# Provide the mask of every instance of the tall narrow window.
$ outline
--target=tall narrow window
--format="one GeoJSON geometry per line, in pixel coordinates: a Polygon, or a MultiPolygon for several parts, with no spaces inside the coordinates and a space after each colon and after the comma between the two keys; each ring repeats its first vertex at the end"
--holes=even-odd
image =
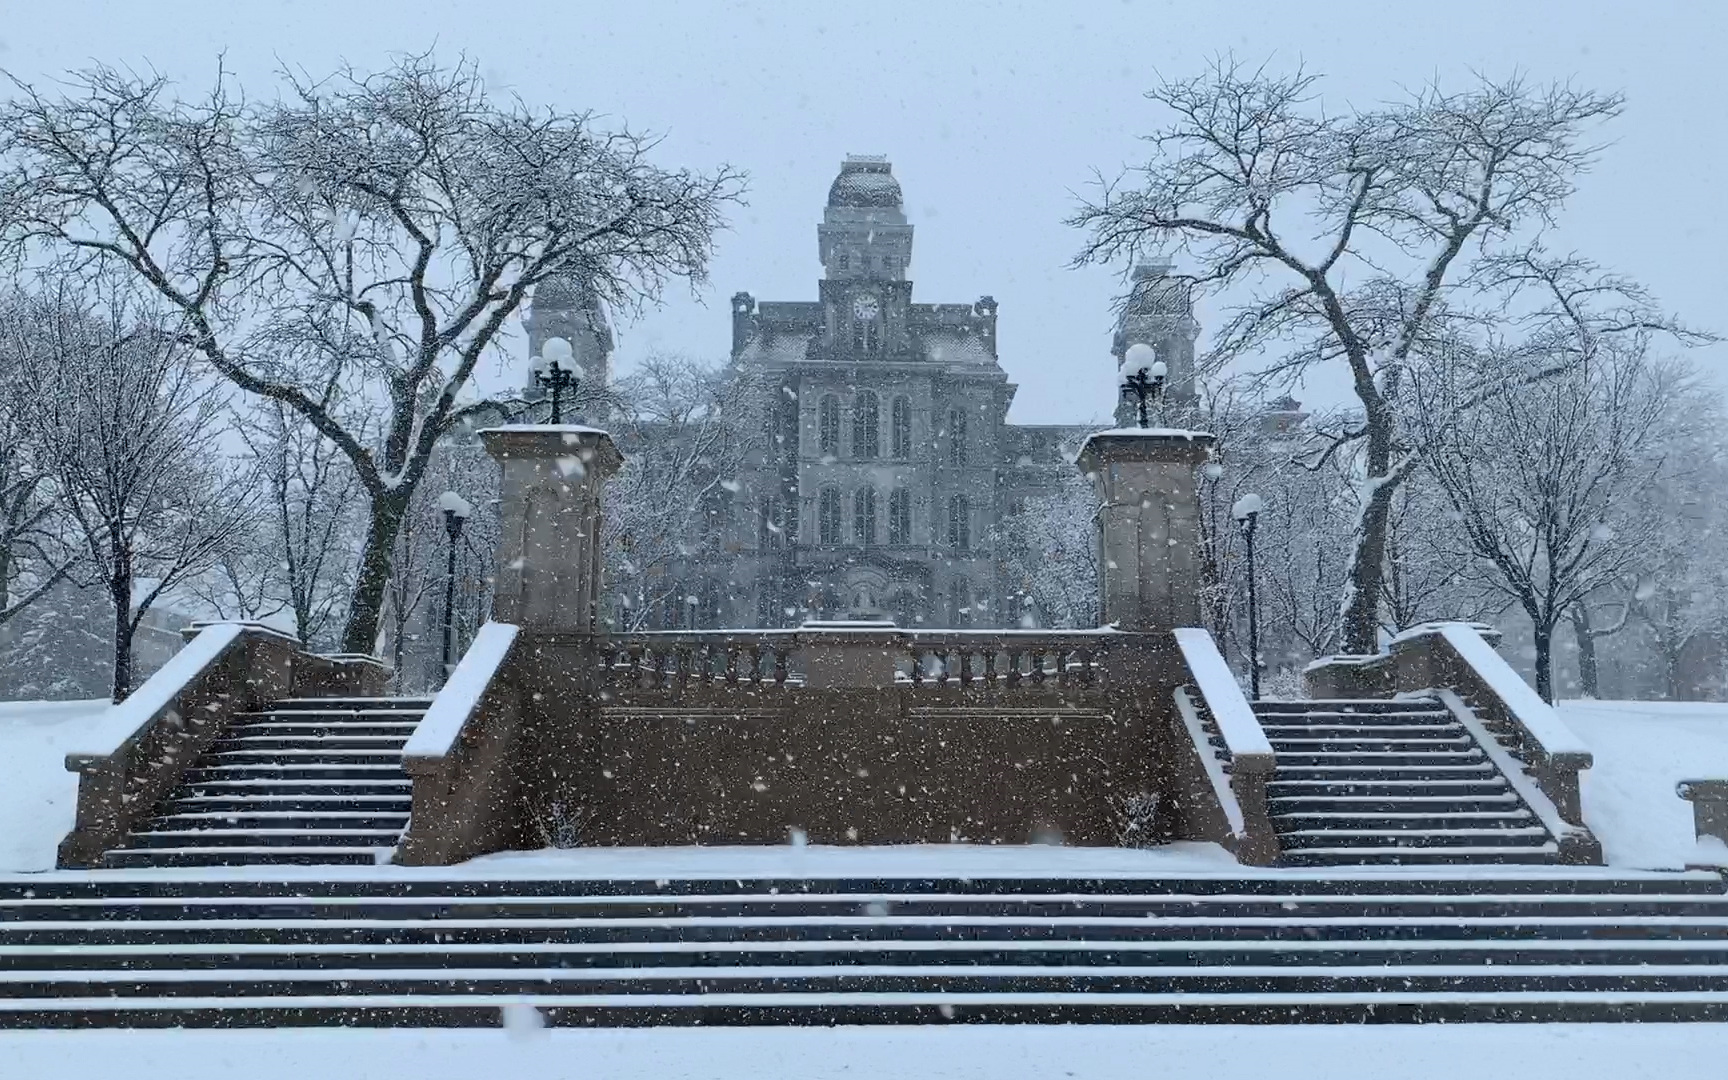
{"type": "Polygon", "coordinates": [[[966,627],[972,624],[972,611],[969,584],[964,578],[951,582],[949,607],[952,627],[966,627]]]}
{"type": "Polygon", "coordinates": [[[838,397],[831,394],[820,399],[818,424],[819,430],[819,450],[821,454],[835,456],[839,455],[840,431],[840,406],[838,397]]]}
{"type": "Polygon", "coordinates": [[[841,496],[838,489],[830,487],[821,490],[818,509],[819,517],[819,539],[822,544],[829,545],[842,543],[842,519],[841,496]]]}
{"type": "Polygon", "coordinates": [[[968,497],[964,495],[955,495],[950,497],[948,505],[948,542],[950,546],[962,550],[970,550],[970,510],[968,497]]]}
{"type": "Polygon", "coordinates": [[[782,517],[781,504],[777,495],[765,494],[759,499],[759,522],[758,549],[764,551],[782,549],[786,543],[786,535],[782,517]]]}
{"type": "Polygon", "coordinates": [[[949,414],[949,452],[950,464],[961,468],[967,464],[967,415],[962,409],[950,409],[949,414]]]}
{"type": "Polygon", "coordinates": [[[891,409],[891,455],[898,460],[910,457],[911,443],[911,404],[906,396],[898,396],[893,399],[891,409]]]}
{"type": "Polygon", "coordinates": [[[879,457],[879,400],[874,392],[865,390],[858,393],[854,400],[852,418],[853,456],[862,459],[874,459],[879,457]]]}
{"type": "Polygon", "coordinates": [[[863,546],[872,546],[876,541],[876,493],[873,487],[866,486],[857,490],[854,495],[854,541],[863,546]]]}
{"type": "Polygon", "coordinates": [[[899,487],[891,491],[888,515],[888,544],[893,545],[906,545],[910,543],[911,533],[910,495],[907,488],[899,487]]]}

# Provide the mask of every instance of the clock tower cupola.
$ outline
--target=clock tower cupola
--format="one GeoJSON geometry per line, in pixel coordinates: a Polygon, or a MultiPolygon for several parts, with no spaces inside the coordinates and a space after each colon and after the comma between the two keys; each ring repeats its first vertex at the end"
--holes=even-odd
{"type": "Polygon", "coordinates": [[[835,353],[871,356],[892,352],[903,339],[910,284],[906,276],[912,253],[913,228],[905,219],[901,188],[885,155],[848,155],[831,186],[822,224],[818,228],[819,255],[825,271],[821,287],[830,346],[835,353]]]}

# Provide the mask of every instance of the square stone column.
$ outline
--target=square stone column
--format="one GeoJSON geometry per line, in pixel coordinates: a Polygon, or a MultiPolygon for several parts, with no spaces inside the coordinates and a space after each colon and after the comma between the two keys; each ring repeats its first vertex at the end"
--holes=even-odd
{"type": "Polygon", "coordinates": [[[532,630],[597,633],[601,582],[601,489],[623,460],[606,431],[579,425],[517,425],[484,430],[480,434],[487,452],[500,462],[502,472],[499,539],[493,619],[532,630]]]}
{"type": "Polygon", "coordinates": [[[1215,437],[1205,432],[1129,428],[1092,434],[1082,448],[1076,465],[1096,482],[1102,501],[1099,516],[1099,567],[1102,622],[1125,631],[1142,632],[1201,625],[1202,558],[1196,468],[1208,458],[1215,437]]]}

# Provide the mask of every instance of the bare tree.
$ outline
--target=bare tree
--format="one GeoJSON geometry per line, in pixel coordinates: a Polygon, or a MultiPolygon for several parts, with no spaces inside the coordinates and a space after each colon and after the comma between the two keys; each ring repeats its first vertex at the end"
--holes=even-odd
{"type": "Polygon", "coordinates": [[[732,373],[679,354],[654,354],[619,382],[620,407],[611,425],[627,460],[605,491],[606,509],[602,540],[609,586],[617,600],[619,629],[641,629],[669,602],[676,602],[686,564],[721,544],[725,515],[739,488],[736,478],[741,461],[767,438],[767,420],[755,412],[761,389],[732,373]]]}
{"type": "Polygon", "coordinates": [[[1548,363],[1544,356],[1451,358],[1414,378],[1416,399],[1433,407],[1419,411],[1424,461],[1453,506],[1486,584],[1522,609],[1533,625],[1538,692],[1549,701],[1553,696],[1552,646],[1555,627],[1586,597],[1631,573],[1669,523],[1640,507],[1640,493],[1684,465],[1664,452],[1663,434],[1677,387],[1675,369],[1649,361],[1640,342],[1629,342],[1602,349],[1587,361],[1547,378],[1501,382],[1492,393],[1480,394],[1485,370],[1548,363]],[[1470,409],[1459,409],[1456,400],[1480,397],[1470,409]]]}
{"type": "Polygon", "coordinates": [[[1516,78],[1496,83],[1484,79],[1458,93],[1430,85],[1398,103],[1369,110],[1328,112],[1315,101],[1315,77],[1302,71],[1282,76],[1221,60],[1199,78],[1165,81],[1146,95],[1174,117],[1149,137],[1153,157],[1123,181],[1109,182],[1071,220],[1089,233],[1079,263],[1106,262],[1147,253],[1181,252],[1195,267],[1188,280],[1202,289],[1250,296],[1221,327],[1211,358],[1214,364],[1281,345],[1287,352],[1261,374],[1265,380],[1293,379],[1315,364],[1343,364],[1359,406],[1360,423],[1335,434],[1335,445],[1360,444],[1360,489],[1342,601],[1342,648],[1353,653],[1375,652],[1394,493],[1420,459],[1406,439],[1399,408],[1401,380],[1426,349],[1466,327],[1505,318],[1508,306],[1520,302],[1547,318],[1584,317],[1588,306],[1613,308],[1613,325],[1644,321],[1637,293],[1588,288],[1586,264],[1542,257],[1539,234],[1572,191],[1573,180],[1597,155],[1587,131],[1621,111],[1621,97],[1561,85],[1538,87],[1516,78]],[[1578,307],[1565,311],[1544,281],[1565,284],[1578,307]]]}
{"type": "Polygon", "coordinates": [[[49,461],[38,443],[32,418],[32,400],[27,381],[22,376],[26,356],[38,331],[36,319],[40,311],[19,296],[0,310],[0,625],[4,625],[46,595],[64,578],[77,560],[77,548],[65,544],[56,518],[57,502],[49,461]]]}
{"type": "Polygon", "coordinates": [[[544,111],[490,97],[472,63],[441,68],[431,56],[409,56],[376,75],[345,68],[322,80],[284,72],[289,95],[248,104],[225,74],[198,100],[178,99],[165,79],[100,67],[70,76],[68,90],[50,95],[14,79],[14,95],[0,110],[0,238],[18,254],[47,248],[75,270],[117,263],[180,315],[182,338],[235,386],[293,409],[347,456],[369,500],[369,521],[342,644],[345,651],[371,652],[402,522],[439,440],[477,406],[462,403],[473,371],[536,284],[556,274],[580,273],[610,302],[627,308],[656,297],[672,278],[702,280],[723,206],[741,192],[740,176],[724,167],[709,175],[651,165],[652,138],[601,129],[588,114],[544,111]],[[357,430],[350,419],[382,407],[382,431],[357,430]]]}
{"type": "Polygon", "coordinates": [[[1032,607],[1019,613],[1023,624],[1065,628],[1090,628],[1097,625],[1100,617],[1098,571],[1098,500],[1093,479],[1071,470],[1056,481],[1049,492],[1027,499],[1024,508],[1003,517],[997,524],[996,550],[1009,593],[1032,607]]]}
{"type": "Polygon", "coordinates": [[[191,353],[171,330],[134,317],[124,302],[92,304],[65,292],[37,300],[37,335],[23,361],[37,439],[86,562],[105,589],[113,613],[114,701],[130,692],[132,639],[149,608],[173,587],[210,569],[234,540],[250,510],[249,493],[234,483],[219,448],[224,407],[220,382],[199,375],[191,353]]]}

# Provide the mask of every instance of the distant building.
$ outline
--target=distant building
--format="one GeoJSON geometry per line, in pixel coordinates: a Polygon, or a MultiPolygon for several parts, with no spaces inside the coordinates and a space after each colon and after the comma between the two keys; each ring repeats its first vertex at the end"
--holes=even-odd
{"type": "MultiPolygon", "coordinates": [[[[749,456],[725,507],[710,517],[722,535],[703,549],[723,554],[676,568],[672,599],[649,622],[654,627],[785,626],[810,618],[891,618],[905,626],[952,627],[1018,625],[1022,614],[997,563],[997,522],[1071,472],[1084,425],[1012,425],[1005,420],[1016,390],[998,360],[997,302],[988,295],[963,303],[914,303],[910,277],[914,235],[890,162],[881,156],[848,156],[832,184],[816,238],[822,271],[813,301],[760,301],[745,291],[732,297],[731,377],[747,381],[770,428],[765,448],[749,456]]],[[[1114,338],[1119,367],[1128,344],[1147,341],[1170,366],[1169,400],[1172,409],[1192,403],[1195,324],[1185,285],[1166,277],[1167,265],[1138,268],[1114,338]]],[[[536,292],[528,331],[534,354],[547,337],[568,333],[585,372],[610,371],[611,331],[593,294],[562,282],[536,292]]]]}

